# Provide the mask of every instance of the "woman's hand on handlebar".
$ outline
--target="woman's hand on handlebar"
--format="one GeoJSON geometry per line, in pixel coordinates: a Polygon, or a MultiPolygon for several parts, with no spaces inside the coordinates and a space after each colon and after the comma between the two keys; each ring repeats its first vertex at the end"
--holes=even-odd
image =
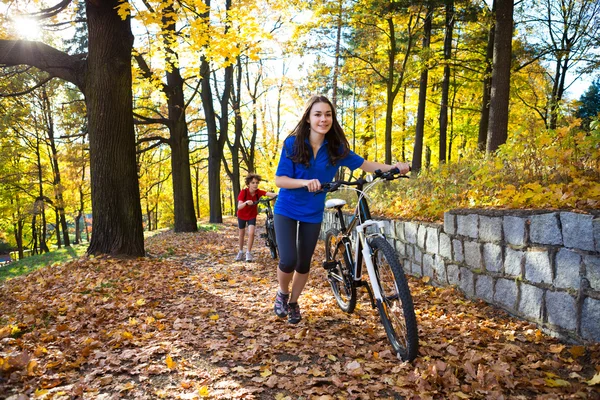
{"type": "Polygon", "coordinates": [[[306,180],[303,186],[310,192],[316,192],[320,190],[321,188],[321,184],[319,180],[317,179],[314,179],[310,180],[306,180]]]}
{"type": "Polygon", "coordinates": [[[401,175],[405,175],[407,173],[411,170],[411,168],[410,164],[403,162],[399,162],[395,164],[394,163],[393,168],[397,168],[399,172],[401,175]]]}

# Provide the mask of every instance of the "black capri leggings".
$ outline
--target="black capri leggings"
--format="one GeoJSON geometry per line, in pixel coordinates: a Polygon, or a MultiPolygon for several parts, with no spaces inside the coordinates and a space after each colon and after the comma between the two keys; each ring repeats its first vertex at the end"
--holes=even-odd
{"type": "Polygon", "coordinates": [[[280,260],[279,263],[279,269],[286,273],[290,273],[294,271],[303,274],[309,273],[312,256],[319,236],[321,223],[308,223],[295,220],[275,213],[274,218],[276,237],[280,260]]]}

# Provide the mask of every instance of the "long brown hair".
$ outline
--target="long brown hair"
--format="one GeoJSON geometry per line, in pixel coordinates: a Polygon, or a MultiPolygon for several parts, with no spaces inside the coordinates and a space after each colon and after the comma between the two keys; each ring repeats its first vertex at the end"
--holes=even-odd
{"type": "Polygon", "coordinates": [[[332,126],[325,136],[327,143],[327,148],[329,159],[332,165],[336,165],[337,161],[347,156],[350,152],[349,143],[337,119],[335,110],[330,100],[326,96],[315,95],[310,98],[305,106],[305,110],[300,120],[289,136],[296,136],[292,154],[290,158],[293,162],[299,163],[308,166],[310,162],[310,155],[309,148],[304,141],[310,136],[310,113],[314,104],[319,103],[326,103],[330,106],[332,113],[332,126]]]}

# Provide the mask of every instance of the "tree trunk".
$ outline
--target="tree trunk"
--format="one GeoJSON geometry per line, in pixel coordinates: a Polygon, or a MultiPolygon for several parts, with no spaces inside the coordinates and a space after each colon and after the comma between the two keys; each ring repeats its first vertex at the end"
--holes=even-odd
{"type": "Polygon", "coordinates": [[[118,0],[106,0],[101,2],[88,0],[86,4],[89,43],[88,66],[84,91],[88,113],[91,183],[93,216],[91,241],[87,254],[104,254],[134,256],[141,256],[145,255],[139,188],[138,183],[132,105],[131,53],[133,41],[129,17],[122,21],[117,12],[118,0]]]}
{"type": "Polygon", "coordinates": [[[212,101],[212,91],[210,83],[210,65],[206,59],[202,57],[201,67],[200,72],[202,81],[201,84],[201,96],[205,118],[208,140],[208,178],[209,184],[208,188],[209,194],[209,222],[214,223],[222,223],[222,213],[220,193],[220,179],[221,153],[219,150],[219,143],[217,131],[216,117],[214,107],[212,101]]]}
{"type": "Polygon", "coordinates": [[[452,51],[452,43],[454,19],[454,0],[446,0],[446,23],[444,45],[444,67],[442,87],[442,96],[441,100],[439,121],[440,127],[439,152],[439,161],[441,165],[446,162],[447,135],[448,117],[448,104],[450,80],[450,62],[452,51]]]}
{"type": "Polygon", "coordinates": [[[163,11],[163,24],[165,32],[165,38],[166,61],[169,66],[166,73],[167,83],[167,91],[168,113],[170,137],[169,142],[172,151],[171,158],[174,211],[175,222],[174,227],[174,232],[197,232],[197,222],[194,208],[189,157],[189,138],[186,117],[186,108],[183,90],[184,82],[181,75],[179,67],[175,62],[179,57],[173,50],[173,44],[171,38],[177,36],[175,22],[173,16],[175,12],[171,1],[163,11]]]}
{"type": "Polygon", "coordinates": [[[339,73],[340,53],[341,39],[341,33],[343,21],[343,0],[338,0],[339,6],[338,16],[337,21],[336,40],[335,53],[335,57],[333,74],[332,85],[332,98],[331,100],[335,110],[337,107],[337,96],[338,90],[337,86],[339,73]]]}
{"type": "MultiPolygon", "coordinates": [[[[424,65],[421,73],[419,91],[419,96],[417,114],[415,138],[412,166],[412,170],[417,173],[421,170],[422,164],[424,137],[424,124],[427,92],[428,80],[428,66],[424,65]]],[[[430,48],[430,42],[432,26],[432,13],[433,8],[431,4],[428,4],[427,13],[424,24],[424,34],[422,46],[424,51],[430,48]]]]}
{"type": "Polygon", "coordinates": [[[58,159],[58,152],[54,135],[54,123],[50,100],[45,85],[42,89],[42,99],[45,118],[46,129],[51,156],[51,163],[53,174],[53,187],[55,195],[55,204],[57,215],[56,225],[57,235],[57,244],[60,249],[61,246],[60,232],[62,229],[63,237],[63,242],[66,247],[70,247],[70,241],[64,206],[63,190],[58,159]]]}
{"type": "MultiPolygon", "coordinates": [[[[484,152],[486,149],[487,138],[489,122],[489,114],[492,73],[492,64],[494,47],[495,25],[495,20],[492,20],[489,32],[488,33],[488,40],[486,49],[485,66],[482,91],[482,103],[481,107],[478,140],[478,150],[484,152]]],[[[493,0],[492,9],[492,13],[495,17],[496,7],[496,0],[493,0]]]]}
{"type": "Polygon", "coordinates": [[[486,153],[490,154],[496,151],[500,145],[506,143],[507,137],[509,109],[510,81],[510,72],[512,56],[513,16],[513,0],[498,0],[497,4],[495,29],[493,62],[489,124],[487,138],[486,153]]]}

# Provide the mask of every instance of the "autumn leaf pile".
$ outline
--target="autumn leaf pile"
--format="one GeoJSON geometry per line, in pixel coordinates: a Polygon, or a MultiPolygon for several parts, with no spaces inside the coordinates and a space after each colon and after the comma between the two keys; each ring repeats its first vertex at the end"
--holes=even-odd
{"type": "Polygon", "coordinates": [[[600,345],[581,346],[564,344],[540,332],[536,327],[480,302],[472,302],[452,288],[438,288],[411,278],[419,326],[420,356],[412,363],[402,363],[392,354],[381,324],[366,295],[360,297],[356,313],[345,315],[334,302],[319,264],[323,257],[322,243],[315,256],[312,276],[300,301],[304,320],[295,327],[273,314],[276,264],[259,237],[255,242],[255,263],[234,262],[238,231],[231,219],[217,229],[193,234],[162,233],[147,239],[148,257],[138,259],[84,258],[58,266],[47,267],[20,278],[4,282],[0,287],[0,397],[12,399],[128,398],[145,399],[371,399],[527,399],[600,398],[600,345]]]}

